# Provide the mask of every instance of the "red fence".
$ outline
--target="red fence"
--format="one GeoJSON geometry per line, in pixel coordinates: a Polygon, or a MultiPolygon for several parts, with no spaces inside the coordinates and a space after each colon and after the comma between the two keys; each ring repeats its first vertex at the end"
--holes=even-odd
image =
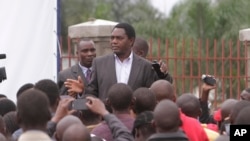
{"type": "MultiPolygon", "coordinates": [[[[152,60],[157,60],[161,59],[168,65],[169,73],[173,76],[175,89],[176,94],[178,95],[189,92],[200,95],[200,88],[202,83],[201,78],[201,74],[210,74],[215,76],[217,80],[217,86],[213,94],[211,94],[211,100],[215,106],[222,101],[228,98],[235,98],[239,99],[239,96],[242,90],[248,87],[249,80],[248,63],[250,62],[248,57],[248,50],[247,46],[243,43],[237,40],[208,40],[210,39],[202,40],[200,39],[196,40],[182,39],[184,40],[170,39],[172,40],[167,39],[164,41],[158,40],[154,40],[150,39],[149,41],[150,49],[148,54],[147,59],[152,60]]],[[[72,53],[72,49],[69,42],[68,47],[68,53],[61,58],[63,63],[66,59],[67,63],[62,67],[64,68],[72,65],[72,58],[76,58],[72,53]]]]}

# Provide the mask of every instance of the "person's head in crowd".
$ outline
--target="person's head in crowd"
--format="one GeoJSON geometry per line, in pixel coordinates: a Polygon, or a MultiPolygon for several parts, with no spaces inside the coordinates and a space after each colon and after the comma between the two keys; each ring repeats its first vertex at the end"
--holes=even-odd
{"type": "Polygon", "coordinates": [[[39,90],[35,89],[30,89],[25,91],[18,97],[17,102],[17,122],[18,120],[19,125],[23,130],[24,132],[28,130],[39,130],[46,131],[46,125],[49,120],[50,120],[51,116],[49,108],[49,101],[45,93],[39,90]]]}
{"type": "Polygon", "coordinates": [[[18,98],[22,92],[23,92],[29,89],[34,87],[34,84],[30,83],[26,83],[22,85],[18,90],[16,94],[16,98],[18,98]]]}
{"type": "Polygon", "coordinates": [[[230,116],[230,120],[231,124],[235,124],[234,123],[239,113],[243,108],[248,107],[250,106],[250,102],[245,100],[241,100],[243,101],[238,101],[234,106],[232,109],[230,116]]]}
{"type": "Polygon", "coordinates": [[[229,117],[231,113],[233,108],[237,102],[237,100],[235,99],[227,99],[221,104],[220,109],[221,120],[218,123],[217,121],[217,125],[220,130],[220,134],[223,134],[224,132],[228,133],[228,126],[230,122],[230,117],[229,117]]]}
{"type": "Polygon", "coordinates": [[[91,112],[93,111],[87,110],[80,110],[82,111],[78,111],[77,114],[77,115],[82,122],[89,130],[90,131],[97,126],[98,126],[98,125],[102,120],[101,116],[98,114],[91,112]]]}
{"type": "Polygon", "coordinates": [[[159,80],[158,80],[153,83],[152,84],[150,87],[150,91],[151,89],[154,93],[158,102],[160,102],[162,100],[167,99],[171,100],[175,102],[176,100],[175,94],[174,93],[174,89],[172,84],[166,80],[161,80],[163,79],[159,80]]]}
{"type": "Polygon", "coordinates": [[[130,86],[127,85],[123,83],[119,83],[112,85],[108,91],[108,95],[107,102],[108,106],[110,106],[111,107],[113,112],[121,111],[126,112],[130,110],[132,105],[133,99],[133,91],[130,86]]]}
{"type": "Polygon", "coordinates": [[[58,141],[62,141],[63,136],[66,129],[71,125],[78,124],[78,125],[82,125],[82,124],[81,120],[77,117],[72,115],[68,115],[64,117],[63,117],[58,123],[56,127],[55,136],[56,140],[58,141]]]}
{"type": "Polygon", "coordinates": [[[133,96],[135,100],[135,102],[133,106],[133,112],[137,115],[145,111],[153,111],[155,107],[157,102],[156,103],[156,98],[153,92],[149,89],[145,87],[144,87],[136,89],[133,93],[133,96]]]}
{"type": "Polygon", "coordinates": [[[6,135],[6,124],[5,126],[3,118],[0,114],[0,133],[3,133],[1,134],[6,135]]]}
{"type": "Polygon", "coordinates": [[[7,113],[11,111],[16,111],[16,107],[15,103],[11,100],[6,98],[2,99],[0,99],[0,115],[3,116],[7,113]]]}
{"type": "Polygon", "coordinates": [[[228,117],[229,117],[230,114],[233,108],[238,101],[235,99],[228,99],[226,100],[222,103],[220,107],[221,111],[221,116],[222,120],[223,120],[228,117]]]}
{"type": "Polygon", "coordinates": [[[140,37],[136,37],[135,40],[133,47],[133,52],[140,56],[144,58],[146,58],[147,54],[148,54],[149,46],[146,40],[140,37]]]}
{"type": "Polygon", "coordinates": [[[216,141],[229,141],[229,136],[227,135],[220,135],[219,137],[214,140],[216,141]]]}
{"type": "Polygon", "coordinates": [[[134,28],[129,24],[127,23],[118,23],[113,29],[111,35],[111,37],[110,42],[112,51],[121,59],[122,58],[126,58],[130,55],[132,46],[133,46],[134,42],[136,36],[134,28]]]}
{"type": "Polygon", "coordinates": [[[178,131],[178,130],[182,123],[180,118],[180,114],[179,110],[177,106],[173,101],[169,100],[163,100],[159,102],[153,112],[154,118],[153,122],[156,128],[156,132],[159,133],[174,132],[178,131]]]}
{"type": "Polygon", "coordinates": [[[8,98],[7,97],[7,96],[3,94],[0,94],[0,99],[8,98]]]}
{"type": "Polygon", "coordinates": [[[151,111],[145,111],[143,112],[138,115],[137,116],[134,122],[134,124],[133,128],[132,133],[135,139],[135,141],[143,141],[147,140],[147,138],[156,132],[155,129],[155,128],[152,123],[153,119],[153,112],[151,111]]]}
{"type": "MultiPolygon", "coordinates": [[[[86,110],[81,110],[76,112],[75,114],[89,130],[90,131],[97,126],[98,126],[98,124],[102,121],[102,117],[98,114],[95,113],[88,109],[86,110]]],[[[94,95],[86,94],[85,93],[84,98],[89,97],[89,96],[97,98],[94,95]]]]}
{"type": "Polygon", "coordinates": [[[89,39],[82,39],[78,42],[77,46],[77,50],[76,53],[80,63],[83,66],[89,68],[92,66],[92,62],[93,60],[96,56],[96,52],[95,43],[94,44],[93,40],[89,39]]]}
{"type": "Polygon", "coordinates": [[[236,124],[237,126],[237,124],[241,125],[242,124],[246,125],[250,125],[250,106],[248,106],[246,107],[241,110],[240,111],[238,115],[235,120],[234,124],[236,124]]]}
{"type": "Polygon", "coordinates": [[[17,116],[16,118],[16,111],[13,111],[9,112],[3,116],[3,119],[6,126],[6,132],[8,135],[12,135],[16,130],[20,128],[16,120],[17,116]]]}
{"type": "Polygon", "coordinates": [[[62,141],[91,141],[91,137],[89,132],[87,128],[82,124],[72,124],[74,125],[70,125],[65,131],[63,135],[62,141]]]}
{"type": "Polygon", "coordinates": [[[190,117],[196,118],[197,119],[201,114],[201,108],[200,103],[197,97],[196,98],[193,94],[189,93],[185,93],[183,94],[177,98],[176,103],[181,110],[184,114],[190,117]]]}
{"type": "Polygon", "coordinates": [[[41,80],[36,83],[35,82],[34,88],[38,89],[39,90],[40,90],[46,94],[48,98],[50,103],[50,107],[51,113],[54,113],[55,112],[57,107],[60,100],[59,91],[58,85],[53,81],[49,79],[43,79],[41,80]]]}
{"type": "Polygon", "coordinates": [[[245,100],[250,101],[250,88],[247,88],[243,90],[240,95],[241,99],[241,100],[245,100]]]}

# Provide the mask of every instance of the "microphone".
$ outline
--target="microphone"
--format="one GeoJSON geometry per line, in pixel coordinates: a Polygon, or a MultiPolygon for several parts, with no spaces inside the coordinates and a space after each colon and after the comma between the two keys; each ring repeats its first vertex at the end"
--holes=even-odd
{"type": "Polygon", "coordinates": [[[6,54],[0,54],[0,59],[5,59],[6,58],[6,54]]]}

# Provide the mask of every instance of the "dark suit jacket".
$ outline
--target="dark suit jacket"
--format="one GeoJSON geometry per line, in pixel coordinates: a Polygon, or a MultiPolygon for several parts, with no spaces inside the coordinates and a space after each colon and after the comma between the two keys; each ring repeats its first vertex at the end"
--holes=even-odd
{"type": "Polygon", "coordinates": [[[73,65],[73,66],[59,72],[58,76],[58,80],[57,82],[60,90],[60,94],[62,95],[66,95],[67,94],[67,90],[64,86],[64,81],[65,83],[66,79],[73,79],[77,80],[79,75],[80,77],[81,75],[81,77],[85,85],[86,86],[87,86],[86,84],[88,83],[86,79],[84,74],[83,74],[82,70],[79,65],[80,64],[77,64],[73,65]]]}
{"type": "MultiPolygon", "coordinates": [[[[107,55],[95,58],[92,64],[93,69],[91,81],[85,91],[85,94],[93,94],[100,98],[101,100],[105,100],[107,97],[107,93],[109,89],[112,85],[117,83],[116,73],[115,66],[115,59],[114,54],[109,54],[111,55],[107,55]]],[[[154,81],[158,79],[156,72],[152,69],[151,62],[145,59],[140,57],[133,53],[133,59],[132,63],[131,70],[128,82],[128,85],[134,90],[141,87],[150,87],[150,86],[154,81]]]]}

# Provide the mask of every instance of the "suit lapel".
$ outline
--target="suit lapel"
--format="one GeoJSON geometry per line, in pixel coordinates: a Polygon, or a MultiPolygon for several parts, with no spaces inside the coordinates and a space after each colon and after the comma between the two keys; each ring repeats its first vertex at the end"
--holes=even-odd
{"type": "Polygon", "coordinates": [[[139,65],[140,61],[140,60],[138,56],[133,53],[133,60],[132,64],[129,78],[128,83],[128,85],[133,86],[135,82],[135,80],[136,80],[138,75],[140,71],[140,66],[139,68],[140,64],[139,65]]]}
{"type": "Polygon", "coordinates": [[[108,75],[111,77],[109,78],[111,82],[116,83],[117,83],[116,72],[115,62],[115,58],[113,54],[109,56],[109,59],[107,69],[111,75],[108,75]]]}
{"type": "Polygon", "coordinates": [[[82,70],[78,64],[76,64],[72,69],[73,75],[76,80],[77,80],[79,75],[80,75],[84,83],[87,83],[85,76],[82,71],[82,70]]]}

